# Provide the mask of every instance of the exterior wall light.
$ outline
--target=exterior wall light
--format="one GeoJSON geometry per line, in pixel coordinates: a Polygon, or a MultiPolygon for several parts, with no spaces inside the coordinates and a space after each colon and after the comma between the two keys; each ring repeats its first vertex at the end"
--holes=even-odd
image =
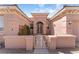
{"type": "Polygon", "coordinates": [[[72,23],[70,20],[68,24],[71,25],[72,23]]]}
{"type": "Polygon", "coordinates": [[[49,29],[49,26],[46,28],[49,29]]]}

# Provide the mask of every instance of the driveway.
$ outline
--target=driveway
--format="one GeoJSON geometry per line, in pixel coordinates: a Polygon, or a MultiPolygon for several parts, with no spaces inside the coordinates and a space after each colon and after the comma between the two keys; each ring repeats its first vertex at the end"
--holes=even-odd
{"type": "Polygon", "coordinates": [[[52,51],[48,51],[45,49],[36,49],[33,51],[27,51],[24,49],[7,49],[4,48],[0,49],[0,54],[79,54],[79,48],[69,49],[71,48],[66,49],[68,48],[64,48],[60,49],[60,48],[52,51]]]}

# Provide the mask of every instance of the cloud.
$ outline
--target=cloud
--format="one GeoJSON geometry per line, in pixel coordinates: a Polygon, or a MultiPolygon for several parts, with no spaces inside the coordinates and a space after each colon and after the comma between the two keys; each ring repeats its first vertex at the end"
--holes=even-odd
{"type": "Polygon", "coordinates": [[[56,4],[56,8],[55,9],[49,8],[43,8],[45,5],[43,4],[39,4],[39,7],[43,7],[41,8],[37,8],[31,11],[31,12],[36,13],[40,13],[38,12],[42,13],[46,13],[44,12],[48,13],[52,13],[56,10],[57,11],[62,8],[62,4],[56,4]]]}
{"type": "Polygon", "coordinates": [[[57,12],[63,8],[63,4],[56,4],[56,7],[53,13],[50,13],[48,16],[49,18],[56,14],[57,12]]]}
{"type": "Polygon", "coordinates": [[[30,12],[35,13],[52,13],[56,10],[54,10],[50,8],[46,8],[42,9],[37,8],[32,11],[30,12]]]}
{"type": "Polygon", "coordinates": [[[56,10],[61,10],[59,9],[63,8],[63,4],[56,4],[56,10]]]}

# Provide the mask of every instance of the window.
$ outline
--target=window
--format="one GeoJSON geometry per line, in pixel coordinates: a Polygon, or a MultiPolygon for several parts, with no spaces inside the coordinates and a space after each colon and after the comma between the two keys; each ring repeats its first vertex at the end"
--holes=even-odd
{"type": "Polygon", "coordinates": [[[0,31],[3,31],[4,24],[3,20],[4,22],[3,16],[0,16],[0,31]]]}

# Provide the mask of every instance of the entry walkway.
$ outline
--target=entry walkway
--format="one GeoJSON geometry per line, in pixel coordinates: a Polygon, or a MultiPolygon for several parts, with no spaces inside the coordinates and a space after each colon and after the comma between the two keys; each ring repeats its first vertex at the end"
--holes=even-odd
{"type": "Polygon", "coordinates": [[[48,54],[49,52],[46,46],[46,43],[44,38],[43,35],[36,35],[35,38],[35,42],[36,40],[35,45],[34,54],[48,54]]]}
{"type": "Polygon", "coordinates": [[[49,54],[49,52],[47,48],[37,48],[34,50],[34,54],[49,54]]]}

